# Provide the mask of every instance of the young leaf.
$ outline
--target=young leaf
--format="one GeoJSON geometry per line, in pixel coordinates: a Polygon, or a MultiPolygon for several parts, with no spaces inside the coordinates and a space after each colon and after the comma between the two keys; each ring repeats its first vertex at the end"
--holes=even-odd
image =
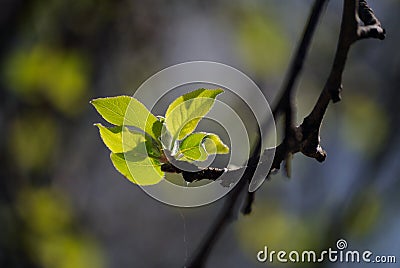
{"type": "Polygon", "coordinates": [[[120,153],[116,154],[117,153],[111,153],[110,156],[110,158],[115,168],[124,176],[129,180],[134,183],[137,184],[130,172],[125,160],[124,155],[120,153]]]}
{"type": "Polygon", "coordinates": [[[95,124],[94,125],[98,127],[100,135],[104,143],[108,149],[112,152],[123,152],[122,137],[122,126],[119,126],[107,128],[99,123],[95,124]]]}
{"type": "Polygon", "coordinates": [[[180,153],[184,155],[185,158],[182,158],[182,161],[186,159],[190,161],[204,161],[207,159],[208,155],[204,147],[203,146],[203,141],[207,134],[208,133],[199,132],[197,133],[193,133],[189,135],[184,139],[182,141],[180,145],[180,153]]]}
{"type": "Polygon", "coordinates": [[[152,158],[147,157],[137,162],[131,161],[132,159],[129,154],[115,153],[111,153],[110,157],[115,168],[130,181],[136,184],[144,186],[147,185],[151,185],[159,183],[163,178],[164,174],[161,170],[161,164],[156,160],[152,158]]]}
{"type": "Polygon", "coordinates": [[[98,123],[94,125],[97,126],[99,130],[100,135],[105,145],[109,148],[111,152],[117,153],[124,152],[131,150],[137,146],[141,142],[145,142],[145,134],[138,132],[134,132],[120,126],[112,127],[106,127],[98,123]],[[125,143],[123,145],[122,141],[123,131],[126,138],[124,139],[125,143]],[[128,137],[129,134],[129,139],[128,137]]]}
{"type": "Polygon", "coordinates": [[[209,133],[211,134],[208,134],[204,142],[204,146],[208,154],[225,154],[229,153],[229,147],[222,142],[218,135],[209,133]]]}
{"type": "Polygon", "coordinates": [[[189,134],[193,132],[201,118],[205,116],[213,106],[216,96],[224,91],[221,89],[214,89],[214,90],[202,88],[186,94],[173,101],[166,111],[165,123],[174,140],[181,140],[189,134]]]}
{"type": "Polygon", "coordinates": [[[229,152],[229,148],[223,143],[219,137],[215,134],[201,132],[197,132],[189,135],[184,139],[182,141],[180,145],[180,153],[184,155],[183,160],[188,159],[186,160],[193,161],[203,161],[207,159],[208,155],[213,154],[225,154],[229,152]]]}
{"type": "Polygon", "coordinates": [[[108,128],[99,124],[95,124],[99,129],[100,135],[102,139],[105,144],[112,152],[116,153],[129,152],[143,158],[149,156],[149,157],[158,158],[161,156],[161,153],[157,143],[150,137],[143,133],[135,131],[130,130],[126,127],[119,126],[108,128]]]}
{"type": "Polygon", "coordinates": [[[90,102],[96,109],[101,116],[107,121],[112,124],[119,126],[125,124],[136,127],[144,131],[157,140],[160,135],[161,131],[162,125],[153,114],[152,115],[144,105],[134,98],[127,96],[116,96],[118,97],[101,98],[95,99],[90,102]]]}

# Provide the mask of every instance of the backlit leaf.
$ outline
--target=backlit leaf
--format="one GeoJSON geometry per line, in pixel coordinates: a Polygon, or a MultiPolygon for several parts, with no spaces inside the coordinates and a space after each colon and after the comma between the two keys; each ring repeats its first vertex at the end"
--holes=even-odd
{"type": "Polygon", "coordinates": [[[157,144],[148,136],[143,133],[136,131],[129,130],[127,127],[118,126],[109,128],[105,127],[100,124],[95,124],[99,129],[100,134],[102,139],[105,144],[111,151],[115,153],[128,152],[136,152],[136,154],[158,158],[161,154],[157,144]]]}
{"type": "Polygon", "coordinates": [[[111,153],[110,157],[115,168],[123,175],[129,180],[134,183],[140,185],[151,185],[159,183],[163,178],[164,174],[161,170],[161,164],[157,160],[153,158],[147,157],[141,159],[134,155],[130,155],[129,153],[124,154],[120,153],[111,153]]]}
{"type": "Polygon", "coordinates": [[[216,96],[224,91],[221,89],[214,89],[214,90],[202,88],[186,94],[173,101],[166,111],[166,116],[165,120],[166,126],[173,138],[173,140],[180,140],[194,131],[202,117],[204,117],[211,109],[214,103],[216,96]]]}
{"type": "Polygon", "coordinates": [[[159,138],[161,131],[162,125],[153,114],[152,115],[144,105],[134,98],[127,96],[116,96],[118,97],[101,98],[95,99],[90,102],[96,109],[103,118],[110,123],[118,126],[127,125],[136,127],[146,132],[156,140],[159,138]]]}
{"type": "Polygon", "coordinates": [[[229,147],[222,142],[218,135],[209,133],[207,136],[205,141],[204,142],[204,146],[208,154],[225,154],[229,153],[229,147]]]}
{"type": "Polygon", "coordinates": [[[115,168],[124,176],[129,180],[134,183],[136,183],[136,182],[130,172],[124,157],[123,154],[119,153],[118,154],[114,153],[110,153],[110,158],[115,168]]]}
{"type": "Polygon", "coordinates": [[[208,135],[205,133],[200,132],[198,133],[194,133],[189,135],[184,139],[180,145],[180,153],[184,155],[185,158],[182,160],[188,159],[186,160],[195,161],[203,161],[207,159],[208,155],[204,147],[203,146],[203,142],[204,138],[208,135]]]}
{"type": "Polygon", "coordinates": [[[181,160],[198,161],[203,161],[207,159],[208,155],[213,154],[224,154],[229,153],[229,149],[221,140],[216,134],[207,133],[203,132],[197,132],[189,135],[184,139],[182,141],[180,145],[180,154],[183,154],[184,158],[181,160]]]}
{"type": "Polygon", "coordinates": [[[190,135],[195,129],[199,121],[207,114],[214,104],[216,96],[224,91],[220,89],[209,90],[205,89],[198,89],[176,99],[169,107],[166,113],[166,118],[159,117],[159,119],[150,113],[144,105],[134,98],[123,96],[96,99],[91,102],[104,119],[117,126],[108,128],[97,123],[101,137],[105,144],[112,152],[110,157],[115,168],[130,181],[140,185],[153,185],[163,180],[164,174],[161,170],[161,159],[163,154],[170,152],[171,156],[177,156],[186,161],[205,161],[209,154],[228,153],[229,149],[220,139],[217,135],[206,133],[197,133],[190,135]],[[131,126],[144,131],[145,133],[131,129],[125,126],[131,126]]]}

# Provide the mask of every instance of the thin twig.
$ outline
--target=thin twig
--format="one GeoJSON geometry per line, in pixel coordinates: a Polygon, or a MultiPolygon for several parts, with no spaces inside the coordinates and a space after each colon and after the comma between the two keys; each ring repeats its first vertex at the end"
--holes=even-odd
{"type": "MultiPolygon", "coordinates": [[[[340,101],[340,94],[342,87],[342,76],[346,62],[347,56],[351,45],[358,40],[366,38],[377,38],[381,40],[385,38],[385,31],[372,11],[368,6],[365,0],[344,0],[342,20],[338,44],[330,74],[320,95],[310,114],[304,120],[302,124],[291,131],[293,122],[292,115],[293,110],[292,93],[296,78],[300,71],[310,42],[303,48],[305,53],[301,53],[301,44],[295,58],[299,56],[301,60],[296,64],[297,58],[293,61],[285,89],[277,105],[274,110],[274,118],[284,110],[286,118],[285,135],[293,135],[293,143],[288,142],[286,137],[277,148],[270,172],[274,169],[279,169],[281,164],[289,155],[300,152],[321,162],[325,160],[326,153],[322,148],[320,144],[320,127],[330,101],[336,102],[340,101]],[[358,20],[359,16],[364,25],[360,25],[358,20]]],[[[187,267],[203,267],[209,254],[221,233],[225,228],[234,218],[234,210],[239,199],[240,194],[251,179],[255,169],[253,162],[259,160],[261,145],[261,138],[258,137],[256,149],[249,161],[249,165],[246,169],[245,173],[236,186],[228,195],[218,217],[193,257],[189,261],[187,267]]],[[[251,206],[254,199],[254,193],[247,196],[243,212],[247,213],[251,210],[251,206]]],[[[313,12],[315,11],[315,6],[324,4],[325,0],[316,0],[314,5],[313,12]]],[[[311,14],[309,22],[311,21],[312,15],[311,14]]],[[[321,13],[322,7],[318,12],[321,13]]],[[[306,28],[305,34],[308,32],[306,28]]]]}
{"type": "Polygon", "coordinates": [[[379,35],[372,33],[367,37],[372,38],[384,39],[385,31],[364,0],[363,4],[358,6],[356,0],[344,0],[343,13],[339,39],[332,67],[329,76],[319,97],[310,114],[305,118],[300,126],[296,128],[296,141],[294,146],[288,149],[285,143],[278,145],[273,163],[272,168],[279,169],[281,163],[285,158],[287,153],[293,153],[301,152],[305,155],[314,158],[320,162],[324,161],[326,157],[326,153],[322,148],[320,144],[320,127],[330,101],[337,102],[341,99],[340,94],[342,90],[342,76],[345,66],[348,53],[352,44],[361,39],[365,38],[359,30],[365,26],[359,25],[358,18],[358,13],[363,13],[362,20],[365,23],[375,23],[368,26],[373,26],[379,29],[379,35]]]}
{"type": "Polygon", "coordinates": [[[224,204],[213,224],[198,248],[185,266],[189,268],[198,268],[203,267],[206,261],[208,256],[219,237],[228,224],[234,220],[237,216],[237,213],[234,212],[238,201],[241,194],[248,184],[248,181],[252,178],[259,160],[261,147],[260,131],[258,134],[257,143],[253,155],[249,160],[248,164],[242,177],[237,184],[228,194],[225,198],[224,204]]]}
{"type": "MultiPolygon", "coordinates": [[[[235,206],[238,201],[240,194],[246,187],[252,178],[255,171],[255,164],[257,164],[260,156],[261,144],[261,137],[259,134],[255,148],[249,160],[248,165],[243,176],[235,187],[227,196],[223,207],[214,223],[192,258],[190,258],[186,267],[196,268],[199,267],[203,267],[209,254],[217,240],[225,228],[234,218],[234,210],[235,206]]],[[[314,5],[300,45],[297,51],[295,58],[288,74],[287,82],[284,87],[284,92],[273,113],[275,118],[285,107],[292,105],[291,100],[293,86],[299,73],[302,68],[305,57],[314,31],[326,0],[316,0],[314,5]],[[286,98],[290,101],[282,101],[282,98],[286,98]]],[[[245,205],[242,210],[243,213],[250,213],[252,201],[254,200],[254,194],[252,192],[247,196],[245,205]]],[[[291,113],[292,111],[285,110],[287,114],[291,113]]],[[[288,120],[292,126],[291,117],[288,120]]]]}
{"type": "MultiPolygon", "coordinates": [[[[293,98],[296,81],[302,70],[314,33],[323,10],[327,2],[326,0],[316,0],[313,6],[307,23],[303,32],[301,40],[287,74],[283,84],[282,91],[281,89],[282,94],[279,99],[273,110],[273,116],[275,120],[283,112],[285,116],[285,137],[281,145],[277,149],[275,153],[279,156],[274,158],[272,167],[268,174],[268,177],[272,169],[279,169],[281,161],[278,164],[275,159],[286,159],[287,164],[286,167],[286,174],[290,177],[290,166],[289,164],[291,156],[291,152],[294,151],[296,143],[296,131],[294,123],[294,118],[293,111],[294,103],[293,98]]],[[[248,214],[252,211],[251,207],[255,199],[255,192],[248,192],[242,211],[244,214],[248,214]]]]}

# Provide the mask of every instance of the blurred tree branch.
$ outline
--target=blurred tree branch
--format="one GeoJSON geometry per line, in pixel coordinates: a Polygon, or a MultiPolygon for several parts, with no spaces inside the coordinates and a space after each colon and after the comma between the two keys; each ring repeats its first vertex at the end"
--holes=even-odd
{"type": "Polygon", "coordinates": [[[314,158],[320,162],[324,161],[326,157],[326,153],[322,148],[320,144],[320,128],[329,103],[332,99],[334,103],[340,101],[341,97],[340,95],[342,88],[342,77],[348,53],[352,44],[363,38],[378,38],[382,40],[385,36],[385,32],[371,10],[366,3],[366,1],[361,1],[357,11],[357,0],[345,0],[344,3],[342,21],[339,39],[334,60],[329,76],[319,97],[310,114],[305,118],[301,125],[293,129],[292,132],[286,132],[285,135],[293,135],[294,144],[282,143],[278,146],[272,169],[279,169],[281,163],[289,153],[295,153],[300,152],[309,157],[314,158]],[[360,17],[366,26],[359,25],[358,18],[358,14],[364,14],[360,17]],[[371,22],[375,24],[366,24],[371,22]]]}
{"type": "MultiPolygon", "coordinates": [[[[243,176],[238,183],[227,196],[223,207],[214,223],[199,247],[188,263],[186,267],[202,267],[212,248],[225,227],[237,217],[235,211],[240,195],[246,187],[252,178],[255,171],[255,166],[258,162],[260,156],[261,144],[261,138],[259,133],[255,147],[252,156],[249,160],[248,165],[243,176]]],[[[311,39],[324,5],[326,4],[326,0],[316,0],[314,5],[303,35],[302,40],[292,64],[282,94],[273,111],[274,118],[285,112],[286,118],[285,130],[291,132],[294,128],[292,117],[293,107],[292,98],[293,94],[292,91],[297,77],[301,70],[311,39]]],[[[251,212],[251,206],[254,199],[254,192],[247,192],[246,190],[247,195],[243,209],[243,213],[247,214],[251,212]]],[[[290,139],[284,139],[283,144],[292,141],[290,139]]]]}
{"type": "MultiPolygon", "coordinates": [[[[385,31],[365,0],[344,0],[340,33],[335,55],[330,73],[317,101],[309,115],[305,117],[302,123],[296,127],[293,120],[294,114],[293,90],[297,78],[302,68],[310,43],[312,36],[323,8],[327,0],[316,0],[311,13],[301,41],[284,83],[283,92],[274,108],[273,113],[275,119],[282,113],[285,118],[285,136],[281,144],[277,146],[272,166],[268,174],[275,170],[279,170],[282,162],[286,163],[285,167],[287,175],[290,176],[290,160],[293,154],[300,152],[309,157],[321,162],[325,161],[326,153],[322,148],[320,142],[320,130],[323,118],[331,99],[334,104],[341,100],[342,76],[350,48],[357,40],[368,38],[374,38],[382,40],[385,38],[385,31]]],[[[261,147],[261,140],[259,134],[256,145],[243,176],[236,186],[227,196],[223,207],[211,228],[195,253],[190,259],[186,267],[202,267],[218,238],[226,226],[236,218],[235,210],[240,199],[239,197],[250,181],[255,171],[254,165],[258,163],[261,147]]],[[[254,200],[254,193],[248,193],[242,210],[243,214],[249,214],[254,200]]]]}

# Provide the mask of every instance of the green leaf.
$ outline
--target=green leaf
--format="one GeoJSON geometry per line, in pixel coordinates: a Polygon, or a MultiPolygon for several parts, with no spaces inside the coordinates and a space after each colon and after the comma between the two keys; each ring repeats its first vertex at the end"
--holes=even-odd
{"type": "Polygon", "coordinates": [[[115,168],[130,181],[136,184],[145,186],[146,185],[153,185],[159,183],[163,178],[164,174],[161,170],[161,164],[155,159],[147,157],[138,161],[132,161],[135,157],[132,158],[129,154],[115,153],[111,153],[110,157],[115,168]]]}
{"type": "Polygon", "coordinates": [[[173,101],[166,111],[165,123],[174,140],[180,140],[182,139],[194,131],[202,117],[206,115],[213,106],[216,96],[224,91],[221,89],[214,89],[214,90],[202,88],[186,94],[173,101]]]}
{"type": "Polygon", "coordinates": [[[101,98],[95,99],[90,102],[95,107],[98,112],[104,119],[110,123],[118,126],[127,125],[136,127],[144,131],[157,140],[160,136],[162,125],[153,114],[152,115],[144,105],[134,98],[127,96],[116,96],[118,97],[101,98]]]}
{"type": "Polygon", "coordinates": [[[130,172],[125,160],[124,155],[120,153],[116,154],[117,153],[111,153],[110,156],[110,158],[115,168],[124,176],[129,180],[134,183],[136,183],[136,182],[130,172]]]}
{"type": "Polygon", "coordinates": [[[203,141],[204,139],[207,135],[207,133],[197,132],[199,133],[194,133],[189,135],[184,139],[182,141],[180,145],[180,152],[185,157],[180,160],[199,161],[204,161],[207,159],[208,155],[204,147],[203,146],[203,141]]]}
{"type": "Polygon", "coordinates": [[[185,139],[183,139],[180,145],[180,154],[183,154],[184,158],[181,160],[196,161],[205,161],[210,154],[224,154],[229,153],[229,148],[223,143],[219,137],[215,134],[201,132],[197,132],[187,136],[185,139]]]}
{"type": "Polygon", "coordinates": [[[222,142],[218,135],[214,134],[208,134],[204,142],[204,146],[208,154],[225,154],[229,153],[229,147],[222,142]]]}
{"type": "Polygon", "coordinates": [[[95,124],[94,124],[99,130],[100,135],[105,145],[113,152],[123,152],[122,137],[122,126],[112,127],[108,128],[104,126],[99,123],[95,124]]]}
{"type": "Polygon", "coordinates": [[[126,127],[119,126],[108,128],[100,124],[95,124],[98,128],[102,139],[105,145],[114,153],[131,152],[131,154],[134,154],[146,157],[149,156],[155,158],[159,158],[161,155],[161,153],[157,143],[150,137],[141,132],[135,131],[130,130],[126,127]]]}

